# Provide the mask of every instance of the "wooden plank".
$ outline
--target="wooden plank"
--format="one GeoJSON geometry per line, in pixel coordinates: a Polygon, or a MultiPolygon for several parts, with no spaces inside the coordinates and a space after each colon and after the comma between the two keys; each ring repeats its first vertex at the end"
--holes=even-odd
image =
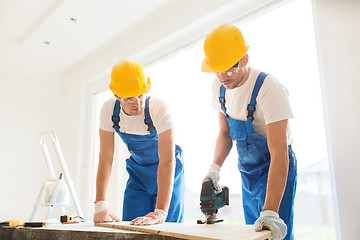
{"type": "Polygon", "coordinates": [[[129,231],[113,228],[107,228],[94,226],[94,222],[83,222],[85,223],[63,224],[51,224],[46,227],[37,228],[17,227],[0,227],[0,240],[4,239],[9,240],[50,240],[80,240],[84,239],[91,240],[117,240],[121,239],[126,240],[140,240],[138,239],[147,240],[180,240],[177,238],[171,237],[147,233],[143,233],[139,232],[129,231]]]}
{"type": "Polygon", "coordinates": [[[156,234],[160,235],[192,240],[216,239],[235,240],[263,240],[271,237],[271,232],[266,230],[259,232],[255,232],[253,229],[253,225],[249,225],[227,224],[222,223],[212,224],[199,224],[177,223],[166,223],[157,225],[147,226],[138,226],[130,225],[129,222],[111,222],[109,223],[96,223],[95,226],[99,226],[111,228],[116,228],[126,230],[142,232],[156,234]]]}

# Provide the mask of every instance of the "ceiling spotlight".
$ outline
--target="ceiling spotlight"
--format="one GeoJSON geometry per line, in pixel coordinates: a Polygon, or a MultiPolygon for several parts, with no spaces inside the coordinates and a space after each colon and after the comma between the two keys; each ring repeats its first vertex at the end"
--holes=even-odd
{"type": "Polygon", "coordinates": [[[78,20],[75,18],[70,18],[70,21],[75,22],[78,20]]]}

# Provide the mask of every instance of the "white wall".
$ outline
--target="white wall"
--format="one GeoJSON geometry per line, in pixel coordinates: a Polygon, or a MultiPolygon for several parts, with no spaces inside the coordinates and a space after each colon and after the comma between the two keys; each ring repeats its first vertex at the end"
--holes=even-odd
{"type": "MultiPolygon", "coordinates": [[[[360,127],[359,123],[360,115],[360,93],[359,95],[360,83],[358,73],[358,65],[360,53],[360,17],[359,13],[360,9],[360,1],[354,0],[346,0],[342,1],[334,0],[313,0],[320,65],[324,105],[329,151],[330,168],[333,178],[333,187],[336,191],[336,195],[335,218],[337,222],[337,239],[360,239],[357,232],[358,224],[358,218],[360,211],[360,188],[358,185],[360,181],[359,169],[360,169],[359,153],[360,135],[360,127]]],[[[306,63],[304,63],[304,70],[306,70],[306,63]]]]}
{"type": "Polygon", "coordinates": [[[60,130],[63,115],[62,102],[62,88],[60,82],[56,81],[49,82],[47,79],[32,79],[22,75],[12,75],[0,73],[0,110],[1,108],[0,126],[0,220],[15,219],[19,219],[28,220],[29,219],[38,194],[43,181],[50,178],[45,160],[42,155],[38,137],[40,132],[51,129],[57,132],[60,140],[65,140],[64,135],[60,130]]]}

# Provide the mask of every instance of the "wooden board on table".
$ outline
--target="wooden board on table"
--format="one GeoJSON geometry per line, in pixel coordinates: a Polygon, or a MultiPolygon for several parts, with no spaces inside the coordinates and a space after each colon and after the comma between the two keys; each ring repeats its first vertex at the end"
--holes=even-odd
{"type": "Polygon", "coordinates": [[[84,239],[93,240],[120,240],[118,239],[127,240],[140,240],[138,239],[147,240],[178,240],[178,238],[147,233],[125,230],[114,228],[109,228],[94,226],[94,222],[84,222],[68,224],[52,223],[45,227],[0,227],[0,240],[15,240],[50,240],[80,240],[84,239]]]}
{"type": "Polygon", "coordinates": [[[227,224],[222,223],[212,224],[199,224],[177,223],[167,223],[155,225],[147,226],[138,226],[130,225],[129,222],[111,222],[109,223],[97,223],[94,225],[103,227],[116,228],[126,230],[142,232],[155,234],[193,240],[215,239],[238,240],[263,240],[271,237],[271,232],[267,230],[259,232],[255,232],[253,229],[253,225],[249,225],[227,224]]]}

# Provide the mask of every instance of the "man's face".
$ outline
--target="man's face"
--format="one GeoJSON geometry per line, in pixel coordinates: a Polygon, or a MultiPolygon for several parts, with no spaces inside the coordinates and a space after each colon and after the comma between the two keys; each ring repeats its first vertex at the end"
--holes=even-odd
{"type": "Polygon", "coordinates": [[[216,75],[219,80],[223,86],[227,89],[233,89],[240,86],[245,83],[248,77],[249,73],[249,69],[247,66],[248,60],[248,56],[246,53],[245,55],[238,63],[238,65],[233,67],[226,71],[216,73],[216,75]]]}
{"type": "Polygon", "coordinates": [[[143,111],[145,107],[145,95],[138,95],[140,96],[125,98],[120,98],[116,96],[116,98],[120,101],[124,112],[128,115],[133,116],[140,115],[143,111]]]}
{"type": "Polygon", "coordinates": [[[223,85],[226,89],[232,89],[237,87],[240,83],[242,79],[242,74],[238,73],[242,71],[240,71],[239,66],[235,66],[237,67],[230,68],[229,70],[222,72],[216,73],[216,75],[219,80],[223,85]]]}

